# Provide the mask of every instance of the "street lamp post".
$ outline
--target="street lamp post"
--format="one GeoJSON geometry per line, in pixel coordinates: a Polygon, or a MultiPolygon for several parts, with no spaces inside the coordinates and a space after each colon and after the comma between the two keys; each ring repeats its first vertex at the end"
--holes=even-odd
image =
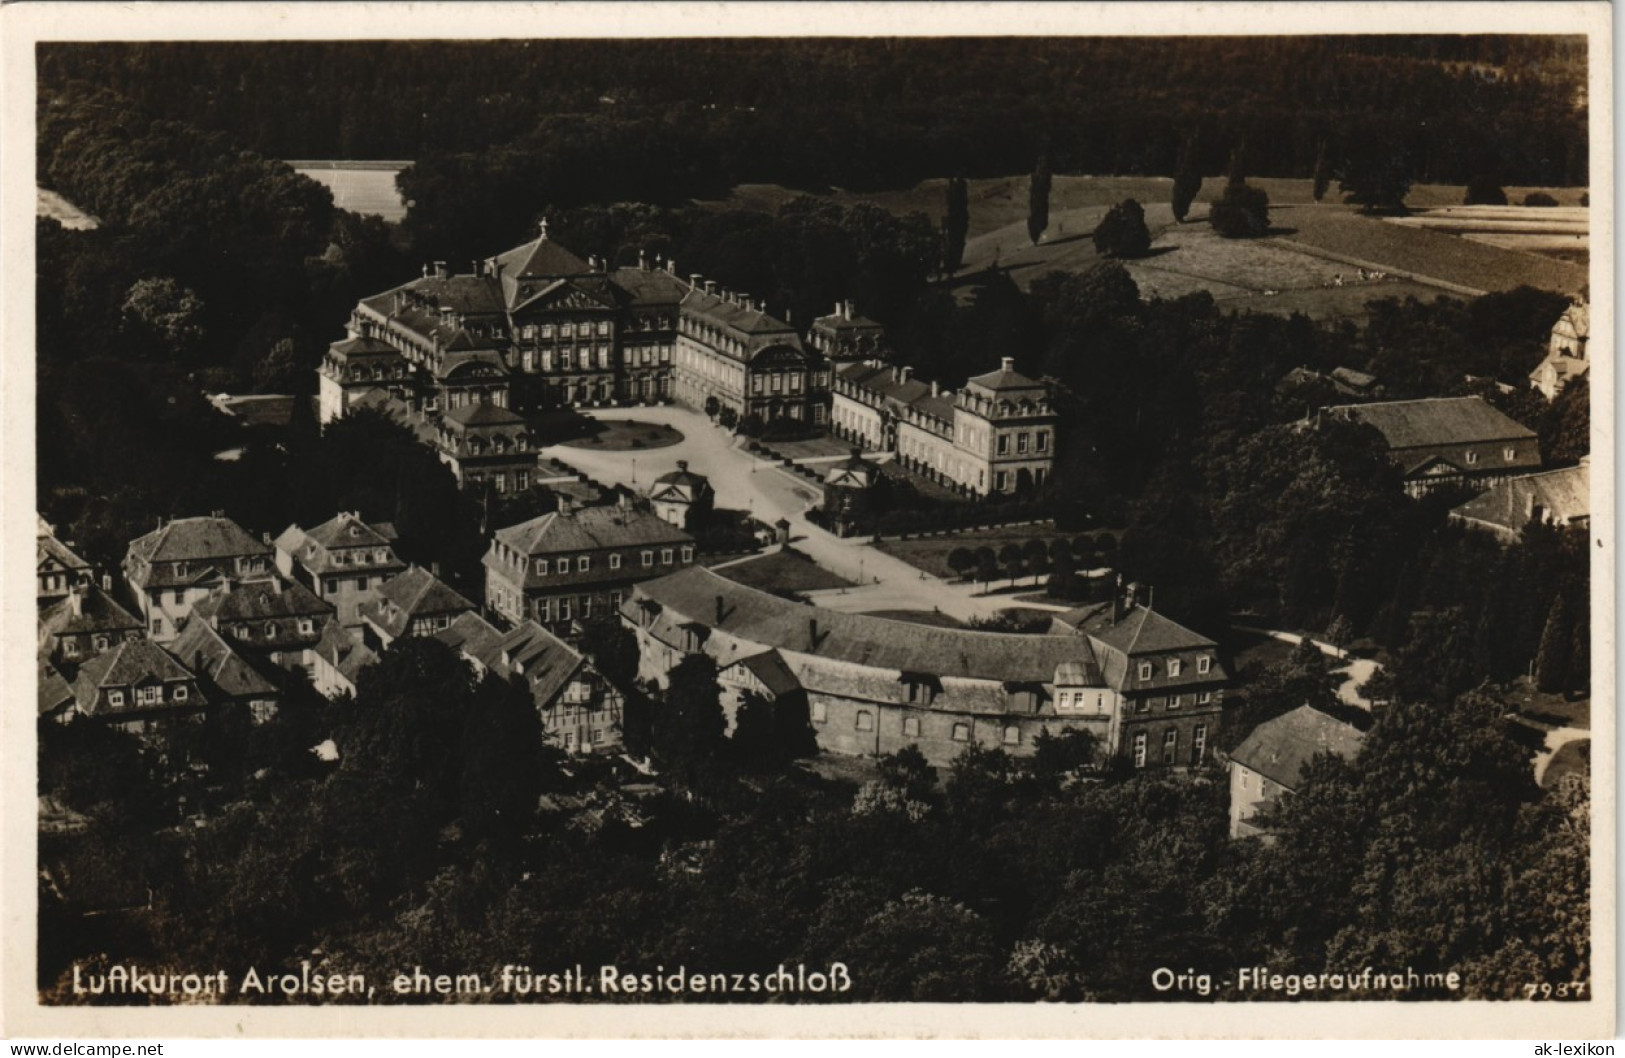
{"type": "Polygon", "coordinates": [[[631,485],[636,486],[636,458],[634,457],[631,461],[631,485]]]}

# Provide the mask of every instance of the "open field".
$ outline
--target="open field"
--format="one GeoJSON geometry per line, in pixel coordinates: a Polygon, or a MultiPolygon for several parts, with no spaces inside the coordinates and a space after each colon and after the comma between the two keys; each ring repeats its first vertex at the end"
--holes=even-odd
{"type": "Polygon", "coordinates": [[[629,419],[621,420],[594,420],[582,418],[581,421],[591,428],[589,432],[556,442],[564,447],[581,448],[602,451],[627,451],[664,448],[680,444],[684,435],[669,425],[629,419]]]}
{"type": "Polygon", "coordinates": [[[845,588],[854,586],[851,582],[819,566],[804,554],[793,550],[777,552],[714,570],[720,575],[746,586],[769,591],[776,590],[800,592],[845,588]]]}
{"type": "Polygon", "coordinates": [[[409,162],[301,161],[288,162],[297,172],[329,187],[337,207],[359,214],[376,214],[391,223],[398,223],[406,215],[406,206],[395,186],[396,173],[409,166],[409,162]]]}
{"type": "Polygon", "coordinates": [[[877,617],[936,627],[960,629],[965,627],[964,623],[948,615],[932,611],[900,610],[880,610],[867,612],[867,616],[877,617]]]}

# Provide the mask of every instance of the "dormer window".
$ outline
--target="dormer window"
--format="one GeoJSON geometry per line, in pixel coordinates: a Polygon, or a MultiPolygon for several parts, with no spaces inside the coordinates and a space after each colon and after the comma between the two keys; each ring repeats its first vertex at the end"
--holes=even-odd
{"type": "Polygon", "coordinates": [[[1197,672],[1204,675],[1210,673],[1212,660],[1211,657],[1203,656],[1197,659],[1197,672]]]}
{"type": "Polygon", "coordinates": [[[110,690],[108,693],[108,702],[109,706],[116,708],[124,707],[125,701],[123,690],[110,690]]]}
{"type": "Polygon", "coordinates": [[[537,575],[546,575],[549,570],[549,560],[544,558],[539,558],[535,560],[535,571],[537,575]]]}
{"type": "Polygon", "coordinates": [[[172,694],[173,700],[179,702],[187,700],[187,689],[185,685],[176,685],[173,690],[172,694]]]}
{"type": "Polygon", "coordinates": [[[1150,662],[1140,662],[1138,669],[1138,676],[1141,681],[1147,681],[1153,678],[1153,664],[1150,662]]]}
{"type": "Polygon", "coordinates": [[[274,622],[268,622],[264,625],[264,633],[267,639],[275,638],[277,632],[277,628],[274,622]]]}
{"type": "Polygon", "coordinates": [[[1465,462],[1469,465],[1477,464],[1478,458],[1476,451],[1472,450],[1467,450],[1464,455],[1465,462]]]}
{"type": "Polygon", "coordinates": [[[1505,461],[1510,462],[1514,461],[1517,455],[1516,450],[1514,447],[1509,446],[1505,448],[1503,453],[1505,461]]]}
{"type": "Polygon", "coordinates": [[[1172,678],[1177,677],[1181,674],[1182,668],[1182,661],[1176,658],[1168,660],[1168,675],[1172,678]]]}
{"type": "Polygon", "coordinates": [[[577,563],[577,572],[587,572],[590,568],[591,561],[589,556],[579,556],[577,563]]]}
{"type": "Polygon", "coordinates": [[[174,568],[176,577],[183,577],[187,576],[188,570],[188,565],[184,562],[176,562],[174,568]]]}
{"type": "Polygon", "coordinates": [[[622,562],[622,556],[618,553],[611,553],[608,558],[608,565],[611,570],[617,570],[621,568],[622,562]]]}

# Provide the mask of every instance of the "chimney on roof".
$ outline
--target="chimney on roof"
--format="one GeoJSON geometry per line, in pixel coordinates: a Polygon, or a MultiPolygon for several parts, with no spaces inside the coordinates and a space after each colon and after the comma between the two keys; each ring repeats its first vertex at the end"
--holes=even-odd
{"type": "Polygon", "coordinates": [[[640,271],[649,271],[649,264],[646,250],[640,248],[638,252],[638,267],[640,271]]]}
{"type": "Polygon", "coordinates": [[[481,273],[481,263],[477,260],[473,260],[471,263],[470,276],[479,276],[481,273]]]}
{"type": "Polygon", "coordinates": [[[547,219],[544,215],[540,220],[539,225],[539,241],[546,241],[548,237],[548,223],[547,219]]]}
{"type": "Polygon", "coordinates": [[[931,394],[934,398],[939,395],[940,388],[939,383],[936,379],[931,382],[931,394]]]}
{"type": "Polygon", "coordinates": [[[263,544],[270,545],[272,542],[272,537],[268,531],[262,531],[261,537],[263,544]]]}
{"type": "Polygon", "coordinates": [[[843,315],[843,303],[838,300],[835,304],[831,315],[836,318],[841,318],[843,315]]]}
{"type": "Polygon", "coordinates": [[[438,561],[432,561],[430,564],[430,572],[434,577],[438,578],[440,574],[440,565],[438,561]]]}
{"type": "Polygon", "coordinates": [[[679,460],[676,465],[680,472],[686,472],[688,468],[688,461],[684,460],[679,460]]]}
{"type": "Polygon", "coordinates": [[[1122,576],[1118,573],[1112,595],[1112,624],[1114,625],[1121,621],[1124,614],[1124,593],[1122,576]]]}
{"type": "Polygon", "coordinates": [[[819,645],[819,633],[818,622],[816,618],[809,618],[808,626],[809,634],[809,652],[816,652],[819,645]]]}
{"type": "Polygon", "coordinates": [[[689,284],[692,289],[699,289],[702,284],[703,278],[702,274],[698,273],[689,273],[689,284]]]}
{"type": "Polygon", "coordinates": [[[786,308],[784,312],[784,321],[788,324],[793,324],[794,321],[793,316],[793,310],[786,308]]]}
{"type": "Polygon", "coordinates": [[[428,263],[424,263],[422,267],[422,278],[428,278],[430,274],[430,266],[428,263]]]}
{"type": "Polygon", "coordinates": [[[901,369],[901,378],[903,382],[907,382],[911,380],[912,374],[912,366],[903,366],[901,369]]]}
{"type": "Polygon", "coordinates": [[[447,262],[443,261],[436,261],[434,264],[434,273],[436,278],[443,279],[447,278],[448,270],[447,262]]]}
{"type": "Polygon", "coordinates": [[[713,280],[706,280],[704,283],[706,294],[714,294],[716,290],[716,282],[713,280]]]}
{"type": "Polygon", "coordinates": [[[101,578],[101,587],[104,592],[110,592],[112,589],[112,580],[110,574],[104,573],[101,578]]]}
{"type": "Polygon", "coordinates": [[[75,584],[68,594],[69,606],[73,616],[77,618],[83,616],[83,598],[85,591],[84,584],[75,584]]]}
{"type": "Polygon", "coordinates": [[[844,300],[841,305],[842,311],[842,318],[849,321],[852,319],[854,304],[853,300],[844,300]]]}
{"type": "Polygon", "coordinates": [[[569,516],[573,514],[574,506],[574,502],[572,498],[568,493],[561,492],[557,494],[557,513],[563,516],[569,516]]]}
{"type": "Polygon", "coordinates": [[[725,600],[723,595],[717,594],[715,597],[715,619],[714,623],[718,628],[722,624],[725,614],[725,600]]]}
{"type": "Polygon", "coordinates": [[[1014,372],[1014,358],[1007,356],[1001,358],[1001,370],[1005,372],[1014,372]]]}
{"type": "Polygon", "coordinates": [[[666,269],[669,274],[676,275],[677,265],[674,259],[667,258],[666,263],[666,269]]]}

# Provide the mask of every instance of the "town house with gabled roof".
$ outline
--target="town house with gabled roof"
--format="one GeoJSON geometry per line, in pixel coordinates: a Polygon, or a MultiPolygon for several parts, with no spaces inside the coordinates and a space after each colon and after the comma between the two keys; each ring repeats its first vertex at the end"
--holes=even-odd
{"type": "Polygon", "coordinates": [[[1514,544],[1531,523],[1561,527],[1589,527],[1590,497],[1589,456],[1577,466],[1500,479],[1486,491],[1451,510],[1451,519],[1491,533],[1504,544],[1514,544]]]}
{"type": "Polygon", "coordinates": [[[244,584],[208,597],[195,605],[191,621],[204,621],[235,643],[238,647],[285,669],[299,668],[309,672],[311,663],[308,653],[320,639],[322,625],[335,613],[334,608],[301,583],[273,574],[267,579],[244,584]]]}
{"type": "Polygon", "coordinates": [[[147,639],[126,640],[110,651],[82,665],[72,685],[74,696],[71,716],[100,721],[139,733],[150,731],[155,724],[194,719],[208,704],[194,676],[161,646],[147,639]]]}
{"type": "MultiPolygon", "coordinates": [[[[822,609],[742,586],[700,566],[638,585],[621,609],[622,620],[639,639],[640,677],[661,682],[686,655],[704,652],[726,673],[745,660],[776,652],[777,662],[761,662],[780,698],[793,691],[778,671],[778,661],[806,694],[808,717],[821,748],[841,754],[878,755],[915,745],[933,764],[946,764],[971,744],[1027,756],[1040,734],[1082,729],[1094,735],[1105,757],[1124,753],[1149,718],[1125,714],[1124,702],[1150,692],[1154,676],[1135,686],[1132,676],[1109,675],[1101,651],[1124,653],[1068,626],[1043,636],[942,628],[822,609]]],[[[1130,642],[1129,653],[1167,660],[1181,654],[1208,680],[1216,675],[1212,663],[1199,667],[1197,642],[1212,645],[1187,631],[1177,639],[1160,618],[1146,638],[1147,651],[1130,642]]],[[[1206,758],[1189,752],[1169,760],[1146,753],[1141,767],[1183,766],[1206,758]]],[[[1207,725],[1211,711],[1192,703],[1171,709],[1176,725],[1191,713],[1207,725]]],[[[1172,679],[1185,689],[1184,671],[1178,667],[1172,679]]],[[[1205,729],[1199,743],[1206,754],[1208,734],[1205,729]]]]}
{"type": "Polygon", "coordinates": [[[376,597],[376,589],[406,566],[394,553],[395,529],[390,523],[368,524],[355,512],[344,512],[307,531],[291,524],[275,541],[277,568],[284,576],[298,581],[336,609],[340,622],[348,627],[360,624],[359,605],[376,597]]]}
{"type": "Polygon", "coordinates": [[[483,400],[477,403],[460,405],[445,412],[436,423],[434,446],[442,461],[450,467],[459,485],[476,486],[487,484],[498,493],[521,492],[530,487],[537,462],[537,453],[530,430],[523,417],[508,409],[483,400]]]}
{"type": "Polygon", "coordinates": [[[106,652],[123,641],[143,637],[144,623],[121,606],[107,593],[89,584],[80,583],[59,600],[41,611],[39,618],[39,652],[56,664],[68,670],[106,652]]]}
{"type": "Polygon", "coordinates": [[[232,520],[217,513],[210,516],[175,519],[130,543],[123,564],[123,575],[152,639],[160,643],[173,640],[197,603],[211,595],[245,582],[267,579],[273,569],[272,548],[268,541],[257,539],[232,520]]]}
{"type": "Polygon", "coordinates": [[[170,653],[193,673],[200,690],[213,709],[238,708],[246,710],[253,723],[262,723],[274,716],[282,695],[278,685],[209,623],[203,620],[191,620],[169,648],[170,653]]]}
{"type": "Polygon", "coordinates": [[[622,746],[623,695],[593,667],[585,657],[533,621],[523,621],[507,632],[501,632],[477,614],[467,612],[434,636],[455,648],[482,676],[489,674],[524,687],[537,709],[544,735],[568,753],[613,752],[622,746]]]}
{"type": "MultiPolygon", "coordinates": [[[[1218,655],[1216,643],[1155,612],[1149,605],[1139,602],[1140,586],[1130,585],[1110,602],[1081,607],[1056,617],[1051,624],[1058,631],[1071,629],[1088,640],[1094,650],[1105,685],[1114,693],[1116,713],[1112,743],[1133,768],[1194,765],[1208,760],[1222,714],[1224,689],[1230,678],[1218,655]]],[[[1085,696],[1084,707],[1092,707],[1085,696]]]]}
{"type": "Polygon", "coordinates": [[[1320,754],[1351,759],[1359,753],[1364,734],[1353,726],[1305,705],[1259,725],[1229,755],[1230,837],[1235,838],[1267,834],[1253,819],[1262,811],[1301,789],[1304,769],[1320,754]]]}
{"type": "Polygon", "coordinates": [[[689,471],[687,460],[679,460],[675,470],[658,476],[649,489],[648,498],[652,510],[656,515],[674,526],[686,530],[699,523],[695,522],[709,513],[714,505],[714,490],[705,476],[689,471]]]}
{"type": "Polygon", "coordinates": [[[51,528],[43,518],[38,518],[36,555],[37,601],[42,608],[66,597],[74,586],[90,581],[92,574],[91,565],[56,538],[51,528]]]}
{"type": "Polygon", "coordinates": [[[366,646],[379,653],[396,639],[406,635],[427,636],[447,628],[456,616],[476,609],[476,605],[442,582],[428,570],[413,565],[378,588],[377,598],[359,606],[366,646]]]}
{"type": "Polygon", "coordinates": [[[695,558],[695,540],[687,533],[623,498],[615,505],[579,507],[568,496],[560,495],[558,511],[498,530],[484,558],[487,608],[514,623],[530,619],[557,635],[572,636],[575,622],[616,614],[632,585],[692,565],[695,558]]]}

